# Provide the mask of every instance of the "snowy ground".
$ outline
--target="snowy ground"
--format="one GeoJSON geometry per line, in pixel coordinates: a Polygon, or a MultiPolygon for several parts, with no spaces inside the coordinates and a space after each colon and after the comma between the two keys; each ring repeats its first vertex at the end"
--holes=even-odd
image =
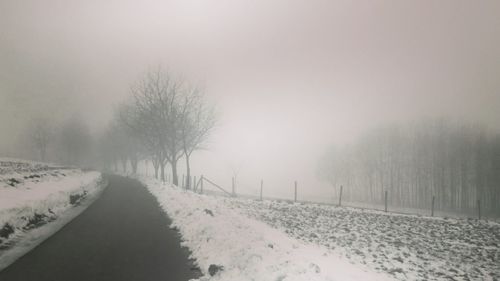
{"type": "Polygon", "coordinates": [[[62,227],[61,221],[67,222],[76,214],[76,210],[81,211],[82,202],[91,200],[83,200],[89,198],[94,198],[104,185],[100,172],[85,172],[79,169],[59,167],[47,164],[9,159],[0,159],[0,270],[9,264],[15,259],[44,239],[58,227],[62,227]],[[73,215],[67,215],[68,211],[73,215]],[[44,230],[40,231],[43,226],[44,230]]]}
{"type": "Polygon", "coordinates": [[[220,198],[224,206],[266,223],[276,229],[280,230],[305,243],[323,246],[347,258],[353,263],[365,265],[379,272],[385,272],[400,280],[500,280],[500,227],[499,223],[462,219],[448,219],[406,215],[387,214],[382,212],[312,204],[307,204],[228,198],[220,198]]]}
{"type": "Polygon", "coordinates": [[[324,280],[393,280],[391,275],[384,273],[378,273],[363,264],[352,265],[350,261],[324,246],[304,242],[290,236],[283,232],[264,223],[241,214],[243,205],[233,204],[224,198],[197,194],[185,191],[173,186],[150,179],[142,179],[150,191],[158,200],[161,206],[173,221],[173,226],[179,230],[183,239],[183,244],[191,250],[192,257],[205,275],[199,280],[257,280],[261,281],[324,280]]]}

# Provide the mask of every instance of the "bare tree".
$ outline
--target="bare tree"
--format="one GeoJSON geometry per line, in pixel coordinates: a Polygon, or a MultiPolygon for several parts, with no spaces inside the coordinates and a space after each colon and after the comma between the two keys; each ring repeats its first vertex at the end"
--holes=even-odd
{"type": "Polygon", "coordinates": [[[170,74],[159,69],[156,71],[150,71],[134,86],[132,90],[134,94],[134,109],[136,121],[136,127],[140,132],[146,145],[153,156],[152,159],[156,171],[160,168],[162,180],[165,180],[165,167],[168,161],[171,165],[172,169],[173,183],[178,185],[177,162],[183,156],[182,143],[180,136],[182,116],[182,110],[180,110],[179,103],[181,95],[181,84],[170,74]]]}
{"type": "Polygon", "coordinates": [[[158,69],[148,72],[131,87],[133,98],[128,102],[119,107],[116,113],[115,122],[120,132],[126,136],[125,150],[135,172],[139,158],[150,159],[153,164],[155,172],[155,177],[165,180],[165,167],[170,164],[172,171],[172,182],[178,185],[178,178],[177,163],[185,155],[188,172],[188,186],[190,175],[190,157],[195,150],[202,149],[207,137],[214,127],[215,123],[215,116],[212,108],[208,106],[196,88],[190,88],[186,83],[169,73],[158,69]]]}
{"type": "Polygon", "coordinates": [[[215,127],[216,119],[213,108],[207,104],[197,88],[191,88],[184,96],[184,101],[182,105],[181,126],[180,135],[182,143],[182,148],[186,163],[187,176],[186,181],[186,185],[189,189],[191,186],[191,177],[190,158],[193,152],[197,150],[203,149],[209,135],[215,127]]]}
{"type": "MultiPolygon", "coordinates": [[[[152,76],[149,72],[143,79],[139,81],[131,88],[134,95],[134,99],[128,107],[123,106],[120,112],[120,119],[131,128],[134,133],[140,137],[140,140],[145,149],[145,154],[151,158],[155,172],[155,177],[158,178],[160,166],[163,168],[167,160],[163,151],[165,139],[160,111],[157,101],[162,96],[164,91],[160,85],[161,81],[152,76]]],[[[164,174],[162,171],[162,179],[164,180],[164,174]]]]}

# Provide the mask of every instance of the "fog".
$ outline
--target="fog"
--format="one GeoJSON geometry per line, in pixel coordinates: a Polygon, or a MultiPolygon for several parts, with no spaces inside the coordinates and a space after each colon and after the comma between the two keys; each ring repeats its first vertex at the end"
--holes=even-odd
{"type": "Polygon", "coordinates": [[[0,2],[0,154],[8,156],[19,155],[19,140],[30,119],[42,114],[58,122],[80,115],[96,137],[105,129],[117,105],[129,98],[131,85],[146,71],[160,65],[201,83],[208,100],[215,106],[220,120],[206,150],[193,156],[193,174],[202,174],[228,187],[232,176],[237,176],[239,188],[256,193],[261,178],[273,193],[292,197],[293,180],[298,180],[301,194],[318,195],[330,194],[328,185],[319,181],[316,174],[318,160],[331,146],[349,144],[366,131],[385,124],[440,117],[482,124],[495,131],[500,128],[500,1],[371,1],[367,3],[347,1],[105,1],[6,1],[0,2]]]}

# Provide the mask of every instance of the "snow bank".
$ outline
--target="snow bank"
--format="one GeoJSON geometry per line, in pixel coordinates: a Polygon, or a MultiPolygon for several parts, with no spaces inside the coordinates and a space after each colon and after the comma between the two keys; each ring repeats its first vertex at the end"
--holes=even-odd
{"type": "Polygon", "coordinates": [[[92,171],[86,172],[79,169],[60,167],[41,163],[0,159],[0,270],[28,251],[56,231],[80,212],[97,196],[104,186],[104,182],[100,173],[92,171]]]}
{"type": "Polygon", "coordinates": [[[143,181],[173,222],[172,226],[179,230],[184,241],[183,245],[188,247],[201,270],[206,275],[199,280],[258,280],[262,281],[325,280],[390,280],[389,276],[379,274],[361,266],[355,266],[323,247],[303,243],[288,236],[284,233],[256,220],[251,219],[236,212],[223,203],[220,198],[201,195],[185,191],[169,184],[163,184],[155,180],[143,178],[143,181]]]}

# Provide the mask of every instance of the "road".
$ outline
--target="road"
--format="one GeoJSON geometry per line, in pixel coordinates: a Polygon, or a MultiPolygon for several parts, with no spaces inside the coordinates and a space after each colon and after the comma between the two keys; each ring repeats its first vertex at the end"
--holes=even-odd
{"type": "Polygon", "coordinates": [[[180,247],[180,238],[177,232],[169,228],[170,221],[159,207],[154,197],[137,181],[117,176],[108,176],[109,185],[99,198],[80,215],[48,239],[0,273],[0,281],[95,281],[102,280],[111,281],[115,280],[120,281],[135,280],[133,281],[163,280],[181,281],[199,277],[199,271],[193,268],[192,264],[188,259],[188,250],[180,247]]]}

